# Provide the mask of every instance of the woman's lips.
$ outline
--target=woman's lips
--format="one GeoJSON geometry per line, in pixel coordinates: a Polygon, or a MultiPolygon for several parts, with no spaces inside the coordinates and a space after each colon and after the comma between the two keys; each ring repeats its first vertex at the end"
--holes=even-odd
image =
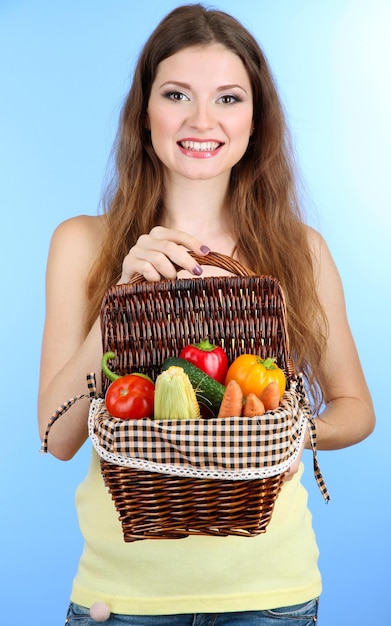
{"type": "Polygon", "coordinates": [[[215,140],[209,140],[201,141],[191,139],[187,140],[182,140],[177,142],[177,144],[183,154],[195,158],[206,158],[215,156],[224,144],[215,140]]]}

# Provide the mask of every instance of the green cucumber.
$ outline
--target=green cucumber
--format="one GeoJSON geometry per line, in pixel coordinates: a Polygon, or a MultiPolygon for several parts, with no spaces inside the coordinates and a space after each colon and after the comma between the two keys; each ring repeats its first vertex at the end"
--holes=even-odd
{"type": "Polygon", "coordinates": [[[225,390],[225,386],[209,376],[199,368],[186,360],[175,357],[169,357],[164,362],[161,369],[163,371],[167,370],[170,366],[177,366],[182,368],[188,376],[191,383],[196,393],[197,401],[207,407],[217,416],[222,401],[225,390]]]}

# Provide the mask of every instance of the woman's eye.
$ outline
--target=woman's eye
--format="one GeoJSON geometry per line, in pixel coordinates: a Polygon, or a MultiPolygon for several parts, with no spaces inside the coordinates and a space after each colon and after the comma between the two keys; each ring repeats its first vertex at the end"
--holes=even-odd
{"type": "Polygon", "coordinates": [[[223,104],[233,104],[240,101],[240,98],[236,96],[232,95],[224,95],[218,98],[218,102],[219,102],[223,104]]]}
{"type": "Polygon", "coordinates": [[[174,91],[170,91],[166,93],[163,96],[171,100],[178,101],[184,101],[188,100],[188,97],[184,94],[180,92],[174,91]]]}

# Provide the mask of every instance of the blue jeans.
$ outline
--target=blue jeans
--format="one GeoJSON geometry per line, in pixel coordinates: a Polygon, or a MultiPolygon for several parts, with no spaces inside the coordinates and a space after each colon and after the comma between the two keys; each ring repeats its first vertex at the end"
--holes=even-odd
{"type": "MultiPolygon", "coordinates": [[[[108,620],[102,623],[102,626],[312,626],[317,623],[318,598],[306,603],[294,606],[279,608],[271,610],[224,613],[189,614],[146,616],[132,616],[112,614],[108,620]]],[[[69,609],[65,626],[94,626],[98,623],[90,618],[88,609],[71,603],[69,609]]]]}

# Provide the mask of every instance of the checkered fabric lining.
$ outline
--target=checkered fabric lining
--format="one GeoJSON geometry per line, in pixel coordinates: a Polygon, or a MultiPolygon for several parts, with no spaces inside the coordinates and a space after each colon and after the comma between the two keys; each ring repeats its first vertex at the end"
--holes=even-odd
{"type": "Polygon", "coordinates": [[[87,374],[89,395],[81,394],[64,403],[56,410],[48,424],[41,448],[41,453],[47,453],[49,432],[53,424],[78,400],[86,397],[90,402],[88,424],[91,441],[100,456],[113,464],[172,475],[244,480],[274,476],[286,471],[297,458],[307,425],[309,430],[313,453],[313,465],[315,478],[325,501],[330,501],[329,493],[318,464],[316,445],[316,427],[310,409],[301,374],[291,380],[289,390],[285,392],[279,409],[256,418],[236,418],[213,420],[186,420],[175,422],[170,421],[136,420],[124,421],[111,417],[106,410],[103,398],[97,396],[95,374],[87,374]]]}
{"type": "Polygon", "coordinates": [[[147,419],[123,421],[110,417],[102,399],[93,400],[90,408],[89,433],[94,446],[102,458],[111,463],[143,470],[181,476],[238,480],[271,477],[286,471],[296,458],[305,434],[305,427],[307,423],[306,401],[301,378],[297,377],[291,384],[284,396],[280,408],[257,418],[232,417],[227,419],[156,421],[147,419]]]}

